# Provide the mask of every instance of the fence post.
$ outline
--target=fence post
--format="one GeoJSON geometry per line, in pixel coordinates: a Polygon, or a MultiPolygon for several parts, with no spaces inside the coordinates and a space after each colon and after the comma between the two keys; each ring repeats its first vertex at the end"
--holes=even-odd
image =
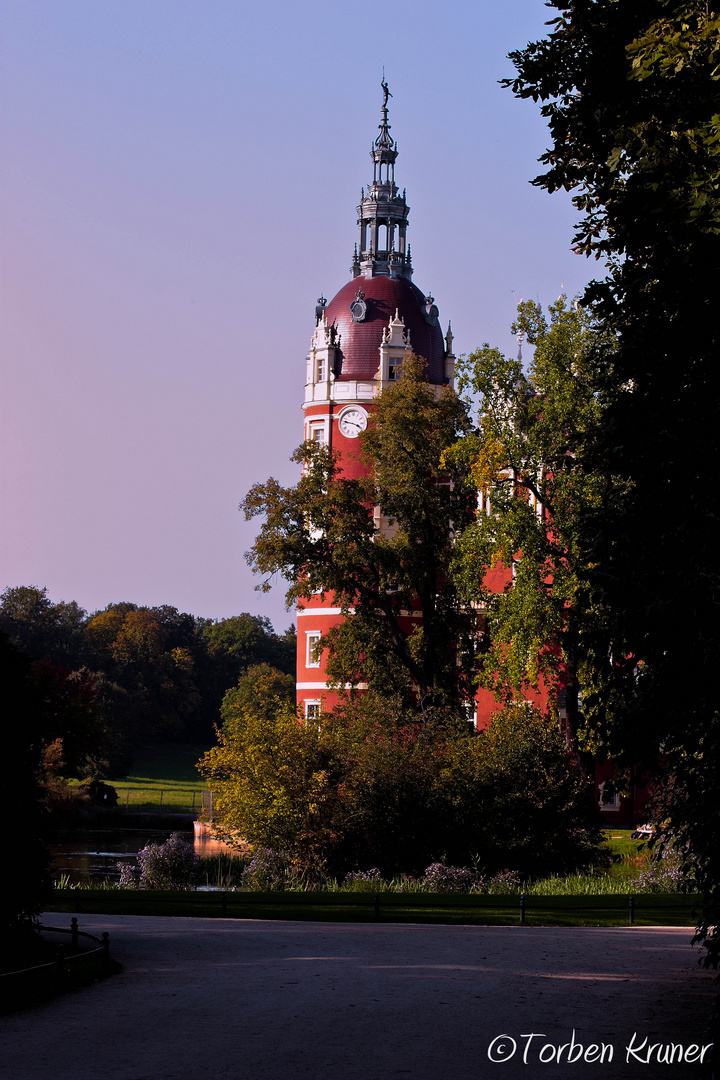
{"type": "Polygon", "coordinates": [[[125,802],[126,810],[128,809],[129,797],[129,789],[126,789],[126,798],[125,802]]]}
{"type": "Polygon", "coordinates": [[[223,890],[221,897],[221,913],[222,917],[226,917],[227,913],[227,891],[223,890]]]}
{"type": "Polygon", "coordinates": [[[160,806],[164,805],[163,804],[164,790],[161,790],[160,795],[160,806]]]}
{"type": "Polygon", "coordinates": [[[380,920],[380,895],[378,891],[374,895],[374,917],[376,921],[380,920]]]}
{"type": "Polygon", "coordinates": [[[630,896],[629,901],[628,923],[630,926],[634,925],[635,907],[635,900],[634,896],[630,896]]]}
{"type": "Polygon", "coordinates": [[[196,793],[194,790],[193,793],[192,812],[196,811],[195,810],[196,797],[196,793]]]}
{"type": "Polygon", "coordinates": [[[77,951],[79,942],[78,937],[78,922],[77,918],[73,916],[71,919],[71,943],[73,951],[77,951]]]}
{"type": "Polygon", "coordinates": [[[522,892],[520,898],[520,924],[523,925],[525,924],[525,918],[526,900],[524,892],[522,892]]]}

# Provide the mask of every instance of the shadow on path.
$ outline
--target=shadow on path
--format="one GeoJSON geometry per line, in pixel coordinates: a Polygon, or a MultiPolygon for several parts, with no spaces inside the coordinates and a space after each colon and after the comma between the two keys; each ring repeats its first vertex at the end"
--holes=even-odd
{"type": "MultiPolygon", "coordinates": [[[[688,928],[558,928],[344,924],[81,915],[81,929],[110,932],[112,955],[125,966],[121,976],[1,1021],[0,1077],[4,1080],[252,1080],[412,1078],[426,1080],[576,1076],[617,1080],[710,1076],[707,1065],[644,1063],[650,1044],[705,1044],[714,977],[698,968],[688,928]],[[609,1046],[603,1060],[568,1063],[566,1058],[593,1044],[609,1046]]],[[[43,921],[62,926],[68,916],[45,914],[43,921]]]]}

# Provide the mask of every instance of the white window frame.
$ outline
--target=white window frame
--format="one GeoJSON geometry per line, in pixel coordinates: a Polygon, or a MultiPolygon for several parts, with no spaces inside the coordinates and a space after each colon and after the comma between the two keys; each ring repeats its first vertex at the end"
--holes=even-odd
{"type": "Polygon", "coordinates": [[[306,699],[304,702],[304,715],[306,722],[314,723],[319,725],[322,709],[322,703],[320,699],[306,699]]]}
{"type": "Polygon", "coordinates": [[[325,422],[311,422],[309,424],[309,439],[319,445],[327,446],[327,431],[325,422]]]}
{"type": "Polygon", "coordinates": [[[320,631],[314,630],[312,631],[306,631],[306,667],[311,668],[319,668],[321,664],[320,658],[313,660],[313,653],[322,636],[320,631]]]}

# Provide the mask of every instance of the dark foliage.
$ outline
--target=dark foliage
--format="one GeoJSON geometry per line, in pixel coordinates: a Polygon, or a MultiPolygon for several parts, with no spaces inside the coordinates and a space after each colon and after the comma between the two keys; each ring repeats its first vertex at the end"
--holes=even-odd
{"type": "MultiPolygon", "coordinates": [[[[714,0],[576,0],[551,3],[560,13],[548,38],[512,55],[519,75],[512,85],[516,94],[542,101],[553,141],[543,160],[549,170],[534,182],[549,190],[570,189],[583,216],[576,233],[577,249],[607,259],[608,276],[590,286],[585,298],[616,341],[602,353],[597,391],[606,403],[604,430],[597,440],[594,467],[627,480],[630,497],[599,525],[592,570],[606,597],[607,619],[583,639],[598,675],[583,697],[584,710],[610,749],[631,764],[663,749],[675,778],[674,797],[666,808],[706,897],[701,932],[720,921],[720,867],[715,825],[720,815],[720,724],[715,686],[720,663],[718,619],[720,523],[714,491],[715,466],[720,458],[720,342],[715,314],[720,265],[720,13],[714,0]]],[[[711,942],[711,960],[717,962],[717,938],[711,942]]]]}
{"type": "Polygon", "coordinates": [[[592,861],[600,834],[588,782],[570,755],[556,725],[524,707],[502,711],[487,732],[470,737],[451,716],[437,710],[421,714],[404,709],[402,703],[367,693],[324,716],[319,729],[300,722],[269,672],[239,697],[233,691],[226,699],[218,746],[207,755],[202,767],[216,794],[216,811],[225,829],[261,846],[290,855],[297,869],[311,875],[322,870],[338,875],[373,865],[385,875],[401,873],[421,874],[429,864],[440,860],[462,866],[474,860],[489,872],[509,868],[528,873],[568,870],[592,861]]]}
{"type": "Polygon", "coordinates": [[[25,947],[25,941],[33,936],[37,917],[50,892],[49,856],[43,841],[46,824],[42,793],[39,777],[44,725],[43,708],[34,678],[31,660],[12,645],[0,630],[0,680],[3,686],[2,737],[6,763],[4,791],[6,805],[11,815],[11,824],[6,842],[6,865],[11,868],[12,884],[0,890],[0,940],[7,955],[25,947]]]}
{"type": "Polygon", "coordinates": [[[267,662],[284,671],[295,672],[295,629],[276,636],[268,619],[245,614],[219,621],[203,620],[168,605],[148,609],[125,601],[89,615],[75,603],[52,603],[45,589],[24,586],[6,589],[0,597],[0,626],[17,647],[25,650],[32,659],[31,677],[41,706],[43,746],[55,744],[49,766],[56,777],[112,777],[126,774],[132,763],[134,746],[151,741],[209,741],[225,693],[252,664],[267,662]]]}

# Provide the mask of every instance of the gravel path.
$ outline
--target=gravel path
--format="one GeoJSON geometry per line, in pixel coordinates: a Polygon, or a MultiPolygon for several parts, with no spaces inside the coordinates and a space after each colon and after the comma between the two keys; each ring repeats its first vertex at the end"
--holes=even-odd
{"type": "MultiPolygon", "coordinates": [[[[712,976],[698,968],[688,929],[649,928],[603,929],[351,924],[81,915],[81,929],[110,932],[112,955],[124,964],[123,974],[0,1022],[0,1079],[5,1080],[322,1080],[370,1080],[399,1077],[415,1080],[441,1080],[587,1077],[617,1080],[710,1076],[708,1065],[676,1064],[660,1064],[650,1045],[680,1044],[684,1058],[692,1044],[707,1044],[706,1024],[714,990],[712,976]]],[[[46,914],[42,920],[51,925],[66,925],[70,916],[46,914]]]]}

